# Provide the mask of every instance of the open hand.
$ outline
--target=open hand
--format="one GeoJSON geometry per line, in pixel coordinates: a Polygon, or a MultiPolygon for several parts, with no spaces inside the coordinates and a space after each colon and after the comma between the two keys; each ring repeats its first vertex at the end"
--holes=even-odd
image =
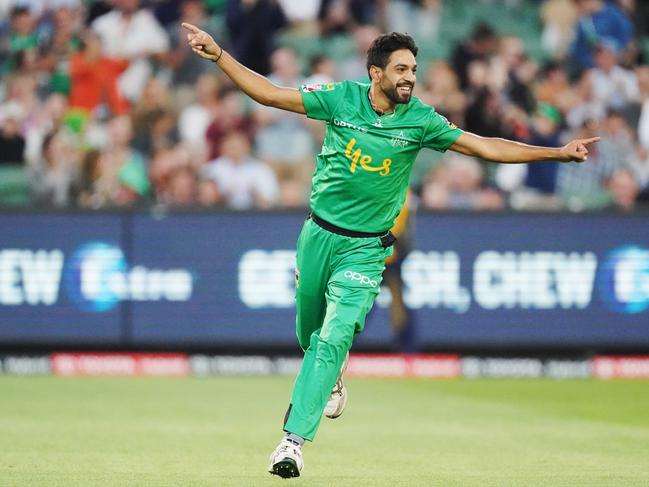
{"type": "Polygon", "coordinates": [[[593,138],[573,140],[564,146],[560,151],[561,155],[560,159],[565,162],[582,162],[586,161],[589,153],[587,146],[600,140],[600,137],[593,137],[593,138]]]}
{"type": "Polygon", "coordinates": [[[203,58],[212,61],[218,60],[222,52],[222,48],[215,42],[211,35],[195,26],[189,23],[183,22],[181,26],[190,32],[187,35],[188,44],[194,52],[203,58]]]}

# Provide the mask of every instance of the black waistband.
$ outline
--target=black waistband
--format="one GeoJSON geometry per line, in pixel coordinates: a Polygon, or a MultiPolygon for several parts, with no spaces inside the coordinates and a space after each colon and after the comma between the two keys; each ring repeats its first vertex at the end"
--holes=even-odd
{"type": "Polygon", "coordinates": [[[312,212],[308,215],[317,225],[326,230],[337,234],[349,237],[360,238],[381,237],[387,235],[388,231],[373,233],[361,232],[344,229],[328,222],[322,219],[316,215],[312,212]]]}

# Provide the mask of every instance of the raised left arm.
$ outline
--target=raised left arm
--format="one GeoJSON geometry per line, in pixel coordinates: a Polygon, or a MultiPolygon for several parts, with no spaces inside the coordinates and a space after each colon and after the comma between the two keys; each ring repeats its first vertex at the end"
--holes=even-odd
{"type": "Polygon", "coordinates": [[[466,155],[473,156],[495,162],[506,163],[523,163],[552,160],[564,162],[583,162],[587,160],[588,152],[587,146],[601,139],[598,137],[574,140],[560,148],[550,148],[530,145],[500,138],[491,138],[483,137],[467,132],[463,132],[449,149],[466,155]]]}

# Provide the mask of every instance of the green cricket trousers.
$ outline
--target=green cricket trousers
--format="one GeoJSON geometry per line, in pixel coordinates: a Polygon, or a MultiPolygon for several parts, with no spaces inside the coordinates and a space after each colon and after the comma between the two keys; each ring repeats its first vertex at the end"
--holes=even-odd
{"type": "Polygon", "coordinates": [[[379,292],[386,256],[392,252],[393,236],[352,237],[329,231],[337,228],[318,219],[320,225],[313,220],[313,216],[305,221],[297,243],[296,282],[296,331],[299,344],[305,353],[303,361],[293,387],[290,404],[285,419],[284,430],[312,441],[320,423],[321,417],[346,355],[352,344],[353,337],[362,331],[366,316],[379,292]]]}

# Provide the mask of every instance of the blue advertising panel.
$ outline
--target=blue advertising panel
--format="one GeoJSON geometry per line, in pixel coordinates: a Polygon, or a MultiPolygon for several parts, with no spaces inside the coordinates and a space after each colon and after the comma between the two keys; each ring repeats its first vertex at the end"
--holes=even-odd
{"type": "Polygon", "coordinates": [[[294,245],[305,217],[299,215],[281,214],[222,213],[217,215],[211,214],[177,215],[155,220],[145,216],[136,217],[133,226],[133,261],[144,267],[157,270],[161,273],[175,273],[176,280],[168,279],[168,287],[180,291],[176,299],[142,300],[131,302],[133,325],[132,339],[136,343],[216,344],[223,343],[237,343],[251,345],[270,343],[294,343],[294,245]]]}
{"type": "MultiPolygon", "coordinates": [[[[86,343],[176,347],[189,345],[212,346],[235,344],[255,346],[278,345],[297,346],[294,331],[294,277],[295,245],[304,217],[297,213],[189,213],[164,216],[83,214],[79,215],[0,215],[0,343],[86,343]]],[[[421,214],[415,217],[414,249],[403,263],[404,299],[413,312],[420,344],[450,349],[461,346],[610,348],[628,346],[649,347],[649,229],[646,216],[546,214],[421,214]]],[[[390,344],[389,292],[383,289],[357,344],[385,346],[390,344]]]]}
{"type": "Polygon", "coordinates": [[[647,216],[545,214],[419,215],[416,229],[416,250],[410,254],[401,271],[406,285],[405,300],[416,312],[421,337],[428,343],[444,346],[468,345],[573,347],[649,346],[649,228],[647,216]]]}
{"type": "Polygon", "coordinates": [[[62,214],[26,214],[5,214],[0,216],[0,343],[12,344],[67,343],[119,343],[121,338],[121,314],[119,304],[106,279],[107,272],[113,268],[118,270],[123,260],[120,249],[122,217],[99,214],[66,215],[62,214]]]}

